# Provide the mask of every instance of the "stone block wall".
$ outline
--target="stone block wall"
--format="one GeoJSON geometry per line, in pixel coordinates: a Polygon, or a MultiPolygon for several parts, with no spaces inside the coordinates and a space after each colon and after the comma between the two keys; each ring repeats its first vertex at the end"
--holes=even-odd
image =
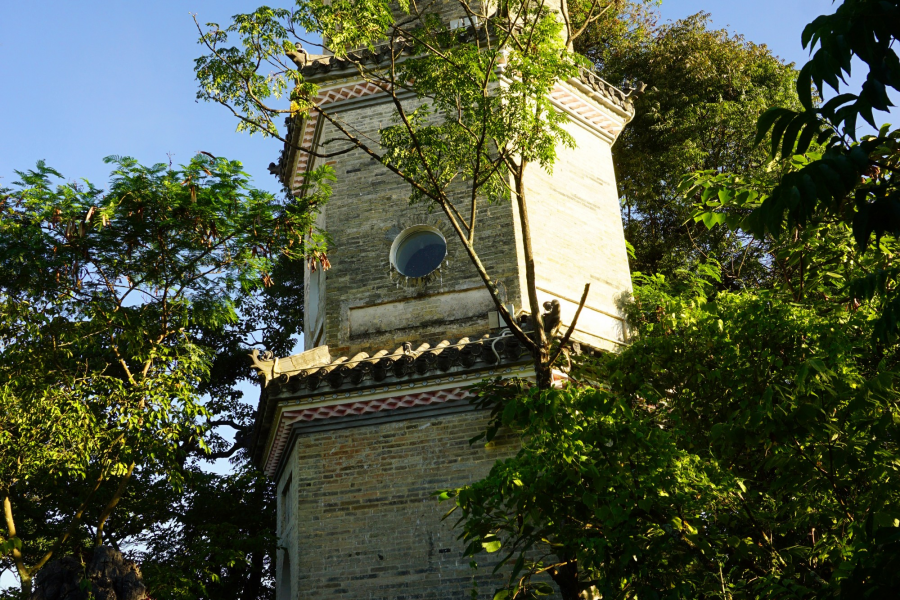
{"type": "Polygon", "coordinates": [[[586,283],[592,286],[578,328],[582,330],[575,338],[604,349],[625,338],[622,319],[617,304],[622,295],[631,292],[631,280],[612,158],[610,141],[573,119],[565,127],[577,143],[574,149],[561,147],[551,174],[535,165],[525,174],[529,214],[533,235],[537,284],[541,299],[559,299],[563,306],[563,323],[568,324],[576,309],[586,283]]]}
{"type": "MultiPolygon", "coordinates": [[[[437,14],[446,25],[467,17],[466,11],[458,0],[426,0],[423,2],[419,2],[414,5],[422,14],[437,14]]],[[[401,10],[397,2],[392,2],[392,6],[395,20],[400,23],[404,23],[411,16],[401,10]]],[[[471,4],[472,10],[480,12],[482,3],[476,1],[471,4]]]]}
{"type": "MultiPolygon", "coordinates": [[[[416,344],[483,334],[488,328],[487,313],[494,308],[487,293],[476,303],[471,302],[473,291],[484,287],[445,215],[425,204],[409,205],[410,185],[358,149],[333,161],[338,179],[326,210],[327,228],[333,240],[330,256],[333,269],[327,273],[324,298],[325,332],[321,342],[330,346],[333,356],[382,349],[393,350],[406,341],[416,344]],[[448,259],[438,273],[423,280],[408,280],[392,270],[389,258],[392,241],[408,226],[427,224],[441,231],[448,243],[448,259]],[[390,328],[361,318],[383,313],[396,316],[402,305],[403,324],[392,316],[390,328]]],[[[575,338],[598,348],[612,348],[628,337],[617,304],[632,288],[611,154],[613,137],[574,118],[566,127],[576,142],[575,149],[560,148],[552,173],[532,164],[525,177],[539,292],[542,300],[558,299],[563,307],[563,324],[568,324],[574,314],[585,283],[593,286],[575,338]]],[[[492,278],[499,283],[506,301],[527,310],[524,258],[519,243],[519,225],[516,207],[508,201],[490,206],[480,203],[475,245],[492,278]]],[[[382,95],[337,102],[330,108],[353,129],[374,140],[380,128],[393,121],[394,106],[382,95]]],[[[342,139],[342,134],[326,122],[315,137],[321,148],[334,148],[328,142],[342,139]]],[[[467,217],[466,202],[461,202],[463,217],[467,217]]]]}
{"type": "MultiPolygon", "coordinates": [[[[445,215],[441,211],[422,204],[409,205],[410,185],[359,149],[334,160],[337,178],[326,210],[327,229],[333,240],[328,255],[333,268],[327,272],[325,290],[325,342],[335,357],[360,351],[372,352],[384,348],[393,350],[405,341],[435,343],[447,338],[452,341],[465,336],[480,336],[488,331],[488,311],[494,309],[487,292],[476,304],[471,302],[471,293],[456,294],[485,288],[445,215]],[[392,243],[400,231],[415,225],[429,225],[439,230],[448,242],[448,257],[439,272],[423,280],[408,280],[392,271],[389,258],[392,243]],[[403,307],[403,323],[394,322],[394,329],[382,331],[368,323],[354,322],[353,315],[372,314],[377,310],[358,310],[435,296],[433,301],[411,302],[403,307]]],[[[492,278],[500,283],[508,302],[521,306],[518,282],[518,263],[512,206],[507,202],[489,206],[483,201],[478,213],[475,245],[492,278]]],[[[380,128],[391,122],[395,107],[382,95],[331,107],[349,126],[373,139],[378,139],[380,128]]],[[[341,133],[325,122],[317,136],[319,144],[342,137],[341,133]]],[[[325,146],[329,151],[341,146],[336,143],[325,146]]]]}
{"type": "MultiPolygon", "coordinates": [[[[282,542],[293,555],[278,564],[291,564],[291,599],[319,598],[385,600],[416,599],[453,600],[470,599],[474,573],[452,526],[456,519],[441,520],[452,504],[438,501],[432,492],[469,483],[486,475],[496,460],[512,455],[516,450],[514,437],[499,437],[486,449],[483,444],[469,445],[468,440],[485,428],[489,414],[484,411],[469,411],[299,435],[279,479],[279,491],[290,481],[295,505],[280,510],[293,516],[281,531],[289,534],[282,542]]],[[[501,576],[492,576],[488,555],[480,555],[477,575],[480,598],[491,598],[501,576]]],[[[284,572],[279,573],[280,589],[288,590],[284,572]]]]}

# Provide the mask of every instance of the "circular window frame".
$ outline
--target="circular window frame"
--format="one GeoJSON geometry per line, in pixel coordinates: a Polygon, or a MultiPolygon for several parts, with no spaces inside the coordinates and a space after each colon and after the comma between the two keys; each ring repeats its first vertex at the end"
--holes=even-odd
{"type": "Polygon", "coordinates": [[[440,230],[432,226],[426,225],[415,225],[405,229],[398,234],[391,245],[389,256],[390,263],[393,269],[399,274],[404,277],[410,277],[401,272],[397,265],[396,258],[397,253],[402,244],[409,238],[414,235],[421,232],[428,232],[436,235],[444,242],[444,254],[437,266],[429,272],[416,278],[420,279],[428,277],[441,268],[449,253],[449,247],[446,238],[440,230]]]}

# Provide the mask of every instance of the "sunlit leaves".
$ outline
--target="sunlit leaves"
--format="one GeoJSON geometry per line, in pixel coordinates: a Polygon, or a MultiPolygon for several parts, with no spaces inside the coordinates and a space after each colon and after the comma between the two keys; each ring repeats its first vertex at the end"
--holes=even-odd
{"type": "Polygon", "coordinates": [[[773,104],[800,109],[794,89],[796,71],[771,53],[771,49],[724,30],[712,29],[708,13],[701,13],[670,23],[661,23],[651,28],[652,19],[630,13],[640,7],[626,3],[625,13],[602,28],[591,28],[581,41],[582,49],[597,63],[600,74],[609,81],[633,85],[640,80],[650,85],[635,101],[635,116],[613,147],[617,183],[622,204],[626,238],[635,247],[634,270],[669,274],[712,257],[723,265],[723,286],[734,289],[758,285],[767,278],[765,263],[766,246],[741,233],[720,227],[709,231],[690,222],[695,197],[683,197],[676,188],[683,173],[705,170],[767,176],[774,181],[776,174],[766,172],[766,147],[754,145],[757,117],[773,104]],[[616,34],[617,28],[628,26],[635,30],[616,34]]]}
{"type": "MultiPolygon", "coordinates": [[[[394,23],[394,14],[391,4],[384,0],[335,0],[326,2],[321,0],[299,0],[294,19],[308,31],[320,32],[331,50],[338,56],[345,56],[348,52],[361,48],[372,48],[387,38],[390,26],[394,23]]],[[[406,2],[401,11],[409,13],[409,6],[406,2]]]]}
{"type": "Polygon", "coordinates": [[[900,413],[896,404],[897,350],[874,349],[870,343],[871,313],[863,309],[820,313],[825,300],[812,307],[781,301],[773,292],[710,295],[712,270],[702,276],[671,281],[661,276],[641,277],[628,310],[635,335],[632,345],[616,355],[580,360],[572,377],[605,382],[601,388],[575,385],[561,390],[540,391],[520,383],[493,383],[482,387],[481,404],[493,408],[494,422],[518,435],[523,448],[514,458],[498,463],[484,480],[447,494],[462,514],[460,525],[471,555],[494,548],[511,571],[503,597],[526,597],[550,577],[564,588],[611,598],[687,598],[727,596],[805,598],[890,594],[896,588],[897,538],[899,490],[895,484],[900,456],[897,437],[900,413]]]}
{"type": "MultiPolygon", "coordinates": [[[[211,368],[225,331],[237,325],[248,299],[273,284],[272,277],[284,259],[300,262],[310,254],[324,252],[325,237],[315,229],[316,210],[326,202],[332,175],[327,168],[311,173],[303,200],[281,199],[250,186],[240,163],[200,154],[186,166],[141,165],[131,158],[109,157],[113,170],[107,191],[85,183],[61,183],[61,175],[40,162],[34,171],[17,172],[20,180],[0,193],[0,466],[0,494],[12,496],[14,511],[45,510],[49,514],[30,531],[21,527],[28,567],[71,523],[79,503],[108,503],[112,490],[135,469],[139,477],[167,479],[177,489],[187,453],[206,451],[211,411],[201,396],[211,386],[211,368]]],[[[83,543],[78,535],[69,543],[83,543]]]]}
{"type": "MultiPolygon", "coordinates": [[[[847,0],[838,6],[834,14],[819,17],[804,30],[803,43],[814,53],[797,77],[797,90],[804,109],[799,111],[775,107],[763,114],[758,122],[757,143],[771,135],[771,158],[781,158],[785,167],[773,188],[754,182],[763,197],[740,222],[724,220],[733,229],[741,228],[761,239],[774,239],[777,243],[790,245],[800,238],[811,240],[810,231],[822,231],[823,225],[839,223],[851,231],[858,249],[846,248],[847,263],[857,250],[864,252],[850,278],[846,272],[837,276],[845,282],[841,295],[850,295],[850,304],[874,300],[881,314],[876,334],[884,342],[894,342],[900,332],[896,275],[891,265],[900,229],[900,192],[895,181],[900,153],[900,133],[885,125],[874,135],[857,138],[858,117],[876,128],[873,111],[887,111],[891,105],[887,90],[900,90],[900,62],[894,48],[900,5],[897,1],[847,0]],[[860,94],[842,93],[841,86],[854,58],[861,60],[869,72],[860,94]],[[827,85],[836,94],[819,106],[812,90],[825,97],[827,85]],[[809,151],[815,143],[822,149],[809,151]]],[[[718,174],[707,173],[686,178],[684,190],[734,188],[736,180],[726,183],[718,174]]],[[[708,203],[704,194],[704,206],[698,210],[697,217],[710,226],[721,222],[710,214],[722,210],[708,203]]]]}
{"type": "Polygon", "coordinates": [[[211,23],[200,39],[210,52],[197,60],[196,70],[201,89],[200,98],[228,105],[239,118],[239,127],[279,135],[274,116],[288,112],[293,115],[309,109],[316,87],[304,81],[290,63],[305,60],[295,49],[299,36],[294,27],[318,33],[337,57],[357,63],[362,75],[398,97],[408,98],[410,92],[427,105],[397,107],[394,123],[380,131],[380,160],[413,185],[413,200],[445,205],[464,196],[479,196],[494,200],[511,196],[508,171],[516,161],[533,162],[551,170],[559,145],[572,146],[573,140],[564,129],[566,119],[549,101],[548,94],[557,81],[576,75],[580,63],[575,54],[566,51],[561,22],[548,7],[508,1],[486,22],[487,15],[471,14],[472,31],[452,31],[437,16],[420,13],[418,7],[402,4],[395,6],[381,0],[342,0],[335,2],[303,0],[291,12],[261,8],[252,13],[237,16],[225,30],[211,23]],[[384,58],[380,64],[369,64],[358,49],[392,48],[393,59],[384,58]],[[277,98],[292,85],[289,108],[268,104],[268,98],[277,98]],[[239,36],[239,46],[227,47],[229,34],[239,36]]]}
{"type": "Polygon", "coordinates": [[[242,116],[238,123],[237,130],[269,136],[277,135],[278,125],[274,118],[281,113],[294,114],[308,110],[310,98],[315,97],[316,87],[304,82],[292,57],[300,50],[299,39],[291,36],[294,14],[287,10],[261,7],[252,13],[235,15],[233,23],[223,30],[215,23],[208,23],[206,31],[201,30],[200,42],[210,49],[210,53],[195,60],[195,72],[199,84],[198,99],[233,106],[242,116]],[[287,107],[271,107],[266,103],[280,99],[288,94],[291,102],[287,107]],[[229,35],[238,36],[241,46],[228,46],[229,35]],[[267,72],[260,68],[266,64],[267,72]]]}

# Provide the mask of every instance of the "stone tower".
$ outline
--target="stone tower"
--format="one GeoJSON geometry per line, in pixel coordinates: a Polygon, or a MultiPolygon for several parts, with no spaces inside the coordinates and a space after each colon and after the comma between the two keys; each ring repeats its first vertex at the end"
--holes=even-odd
{"type": "MultiPolygon", "coordinates": [[[[334,238],[328,254],[333,268],[306,273],[304,352],[290,357],[253,356],[263,384],[252,442],[253,460],[277,482],[279,551],[277,569],[278,599],[311,598],[469,598],[474,576],[450,523],[440,519],[450,507],[435,501],[433,491],[463,485],[484,476],[496,460],[516,452],[511,440],[498,439],[487,448],[467,442],[486,427],[487,415],[468,404],[469,386],[487,377],[533,377],[530,356],[503,330],[490,297],[442,214],[409,204],[409,185],[359,150],[330,159],[338,177],[320,225],[334,238]]],[[[595,349],[612,349],[625,342],[625,327],[616,300],[630,289],[630,278],[610,147],[634,113],[628,96],[585,70],[578,77],[559,83],[551,94],[554,105],[569,116],[568,129],[578,147],[561,150],[552,175],[534,167],[526,181],[540,300],[559,300],[563,326],[571,320],[586,282],[592,289],[572,338],[595,349]]],[[[362,79],[355,65],[329,56],[309,57],[303,77],[320,85],[319,103],[356,130],[377,140],[379,129],[390,123],[394,108],[387,94],[362,79]]],[[[510,202],[481,207],[475,248],[517,315],[527,311],[523,254],[518,245],[518,215],[510,202]]],[[[317,147],[342,135],[316,112],[292,124],[290,141],[273,171],[290,187],[313,165],[308,155],[294,152],[291,146],[317,147]]],[[[477,570],[478,589],[489,598],[498,580],[485,568],[477,570]]],[[[377,68],[378,52],[369,58],[377,68]]]]}

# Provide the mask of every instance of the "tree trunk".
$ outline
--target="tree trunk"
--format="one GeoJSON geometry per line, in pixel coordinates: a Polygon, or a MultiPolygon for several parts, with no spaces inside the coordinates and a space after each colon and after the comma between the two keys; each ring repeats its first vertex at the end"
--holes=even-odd
{"type": "Polygon", "coordinates": [[[536,377],[536,385],[541,389],[549,389],[552,385],[552,371],[549,365],[549,345],[545,343],[538,347],[534,353],[534,366],[536,377]]]}
{"type": "Polygon", "coordinates": [[[577,567],[569,563],[550,570],[550,575],[559,588],[562,600],[583,600],[581,593],[582,586],[578,579],[577,567]]]}
{"type": "Polygon", "coordinates": [[[536,383],[540,389],[549,389],[552,384],[551,370],[549,366],[549,344],[545,330],[539,301],[537,296],[535,263],[530,226],[524,188],[524,171],[527,163],[523,160],[518,164],[518,169],[514,174],[515,191],[520,221],[523,251],[525,264],[527,292],[533,328],[533,340],[536,347],[533,352],[536,383]]]}
{"type": "Polygon", "coordinates": [[[120,552],[105,546],[95,547],[88,565],[84,565],[81,560],[70,556],[50,562],[41,569],[35,578],[33,591],[29,600],[144,600],[148,597],[146,588],[143,583],[141,574],[136,564],[125,559],[120,552]]]}

